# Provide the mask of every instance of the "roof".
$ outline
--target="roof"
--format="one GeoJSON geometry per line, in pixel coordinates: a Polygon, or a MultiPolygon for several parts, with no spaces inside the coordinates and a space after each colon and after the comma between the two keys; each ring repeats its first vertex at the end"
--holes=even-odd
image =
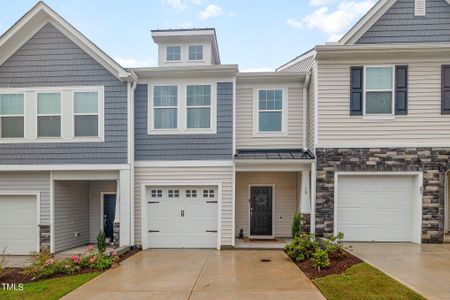
{"type": "Polygon", "coordinates": [[[249,160],[253,159],[262,160],[260,159],[277,160],[281,159],[284,160],[305,160],[314,159],[313,154],[309,150],[299,149],[258,149],[252,150],[247,149],[243,150],[236,150],[235,159],[239,160],[240,159],[244,159],[249,160]]]}
{"type": "Polygon", "coordinates": [[[68,22],[48,6],[44,2],[40,1],[12,26],[0,37],[0,66],[42,28],[49,23],[53,25],[93,58],[121,81],[127,81],[135,79],[133,75],[122,67],[74,27],[68,22]]]}
{"type": "Polygon", "coordinates": [[[312,48],[286,63],[276,69],[277,72],[288,71],[293,72],[309,72],[312,65],[313,59],[314,61],[315,48],[312,48]],[[297,65],[301,65],[302,66],[297,66],[297,65]],[[311,65],[308,64],[310,63],[311,65]]]}
{"type": "Polygon", "coordinates": [[[127,69],[138,75],[139,79],[164,78],[185,77],[193,78],[197,76],[200,77],[228,76],[235,76],[238,71],[238,66],[233,64],[227,65],[217,65],[195,66],[186,66],[178,67],[180,66],[158,67],[131,68],[127,69]]]}

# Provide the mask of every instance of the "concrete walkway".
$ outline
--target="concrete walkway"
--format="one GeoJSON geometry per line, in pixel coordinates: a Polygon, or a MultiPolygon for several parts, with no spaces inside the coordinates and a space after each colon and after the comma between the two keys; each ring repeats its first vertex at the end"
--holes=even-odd
{"type": "Polygon", "coordinates": [[[425,244],[421,245],[404,243],[350,243],[354,250],[352,253],[402,283],[414,290],[428,299],[450,299],[450,244],[425,244]]]}
{"type": "Polygon", "coordinates": [[[108,271],[67,295],[64,299],[201,299],[249,299],[325,299],[314,285],[282,251],[272,250],[234,250],[226,251],[204,250],[150,250],[139,253],[123,262],[119,268],[108,271]],[[261,259],[270,259],[270,262],[261,262],[261,259]]]}

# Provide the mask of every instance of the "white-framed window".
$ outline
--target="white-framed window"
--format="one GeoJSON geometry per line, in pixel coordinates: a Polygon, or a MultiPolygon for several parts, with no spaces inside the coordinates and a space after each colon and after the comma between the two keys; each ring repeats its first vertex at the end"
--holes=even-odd
{"type": "Polygon", "coordinates": [[[393,115],[394,111],[395,75],[394,76],[395,66],[388,65],[390,66],[364,66],[364,115],[393,115]]]}
{"type": "Polygon", "coordinates": [[[216,133],[217,100],[215,82],[209,82],[193,80],[188,82],[160,81],[149,84],[148,103],[148,134],[212,134],[216,133]]]}
{"type": "Polygon", "coordinates": [[[190,45],[188,48],[188,59],[191,61],[199,60],[203,60],[203,46],[201,45],[190,45]]]}
{"type": "Polygon", "coordinates": [[[207,129],[211,128],[211,85],[187,85],[186,88],[186,121],[187,119],[186,127],[189,129],[196,129],[200,128],[203,129],[207,129]]]}
{"type": "Polygon", "coordinates": [[[180,61],[181,59],[181,46],[167,46],[166,49],[166,61],[180,61]]]}
{"type": "Polygon", "coordinates": [[[0,143],[42,143],[47,142],[51,143],[68,142],[99,142],[104,141],[104,86],[78,86],[76,87],[43,87],[21,88],[0,88],[0,143]]]}
{"type": "Polygon", "coordinates": [[[169,85],[167,86],[154,86],[153,91],[153,129],[178,129],[178,87],[175,85],[169,85]]]}
{"type": "Polygon", "coordinates": [[[24,138],[25,134],[25,108],[24,93],[0,93],[0,137],[3,139],[11,139],[24,138]]]}
{"type": "Polygon", "coordinates": [[[37,126],[36,124],[38,138],[57,138],[61,137],[61,93],[57,92],[38,92],[37,95],[37,126]]]}
{"type": "Polygon", "coordinates": [[[74,137],[98,137],[99,131],[99,96],[98,92],[92,91],[75,91],[74,94],[74,108],[74,137]]]}
{"type": "Polygon", "coordinates": [[[286,120],[285,111],[286,101],[284,100],[285,96],[285,91],[282,89],[275,88],[273,89],[258,89],[256,92],[256,98],[255,109],[256,119],[255,130],[256,134],[266,135],[267,134],[283,134],[285,131],[285,118],[286,120]]]}

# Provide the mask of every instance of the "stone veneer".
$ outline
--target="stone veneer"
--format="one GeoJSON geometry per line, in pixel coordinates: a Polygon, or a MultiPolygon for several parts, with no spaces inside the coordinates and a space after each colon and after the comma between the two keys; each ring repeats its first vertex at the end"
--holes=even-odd
{"type": "Polygon", "coordinates": [[[450,169],[450,148],[328,148],[316,148],[317,172],[316,195],[316,235],[328,237],[333,234],[334,218],[334,171],[349,172],[353,171],[376,172],[386,172],[419,171],[423,172],[423,186],[422,239],[423,243],[442,243],[444,236],[444,218],[445,172],[450,169]]]}
{"type": "Polygon", "coordinates": [[[120,223],[118,222],[114,222],[113,225],[113,244],[114,248],[118,248],[120,244],[120,223]]]}
{"type": "Polygon", "coordinates": [[[310,214],[301,213],[301,232],[304,233],[310,233],[311,226],[310,225],[311,217],[310,219],[310,214]]]}
{"type": "Polygon", "coordinates": [[[39,225],[39,241],[40,249],[38,249],[42,252],[44,251],[46,252],[50,252],[50,225],[39,225]]]}

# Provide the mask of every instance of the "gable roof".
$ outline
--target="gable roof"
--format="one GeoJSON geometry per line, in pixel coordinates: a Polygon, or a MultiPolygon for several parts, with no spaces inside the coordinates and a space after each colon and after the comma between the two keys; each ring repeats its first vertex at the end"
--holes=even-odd
{"type": "Polygon", "coordinates": [[[0,66],[32,37],[47,24],[50,23],[53,25],[93,58],[106,69],[121,81],[127,81],[134,79],[134,75],[126,70],[116,62],[68,22],[49,7],[44,2],[40,1],[21,18],[0,37],[0,66]]]}
{"type": "MultiPolygon", "coordinates": [[[[393,6],[398,0],[380,0],[349,30],[336,44],[343,45],[351,45],[356,43],[359,39],[362,36],[393,6]]],[[[450,6],[450,0],[445,0],[449,4],[450,6]]]]}

